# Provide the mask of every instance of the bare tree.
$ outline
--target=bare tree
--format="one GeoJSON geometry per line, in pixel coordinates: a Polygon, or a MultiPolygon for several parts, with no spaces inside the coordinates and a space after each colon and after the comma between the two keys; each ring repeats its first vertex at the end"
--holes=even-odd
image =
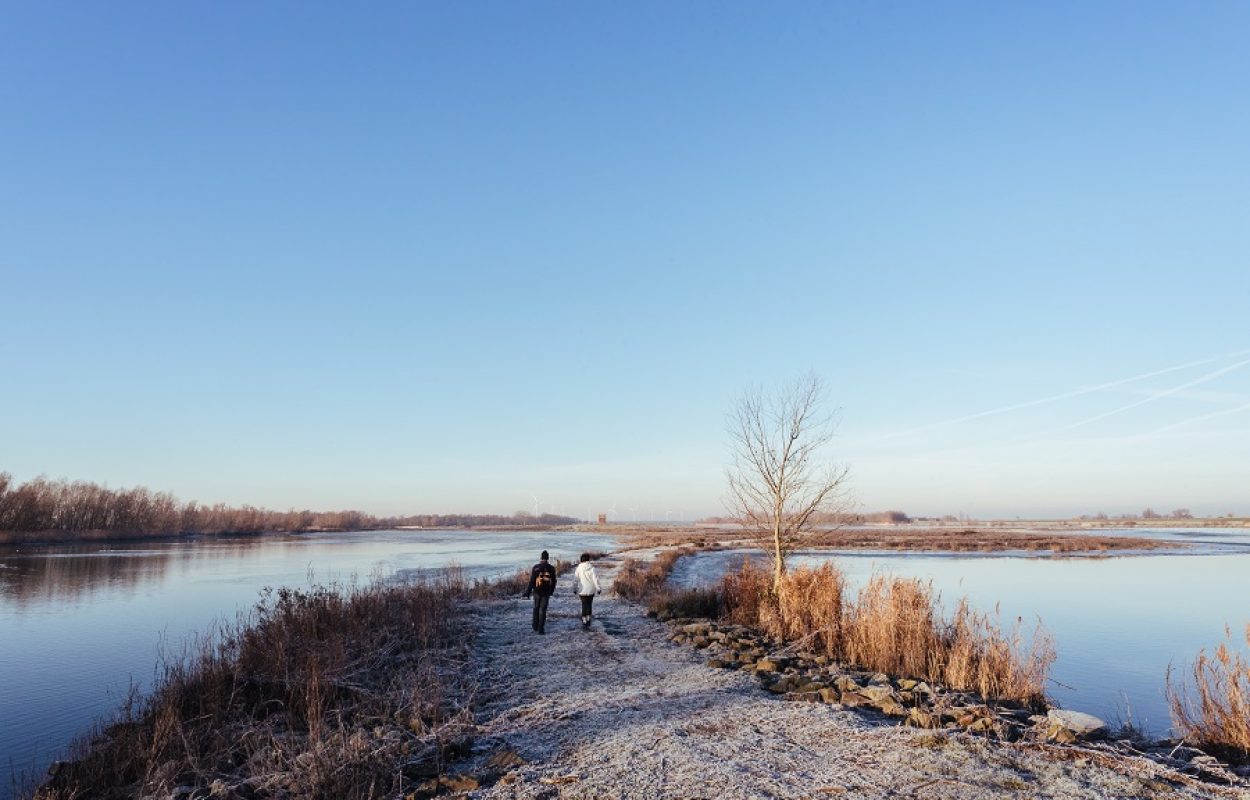
{"type": "Polygon", "coordinates": [[[816,516],[830,516],[847,511],[848,468],[825,460],[826,447],[836,432],[836,419],[821,409],[825,395],[820,379],[813,374],[803,377],[783,391],[767,394],[761,389],[748,390],[740,398],[730,416],[729,431],[732,441],[732,462],[727,471],[729,490],[728,502],[737,519],[758,538],[772,556],[774,592],[778,589],[785,570],[785,559],[816,516]]]}

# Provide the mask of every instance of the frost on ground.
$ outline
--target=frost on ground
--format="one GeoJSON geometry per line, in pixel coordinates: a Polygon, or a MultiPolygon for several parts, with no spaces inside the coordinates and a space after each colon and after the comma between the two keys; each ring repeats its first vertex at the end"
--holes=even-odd
{"type": "Polygon", "coordinates": [[[1107,758],[1070,748],[991,742],[971,735],[913,730],[858,713],[813,703],[787,702],[760,690],[752,676],[706,667],[702,652],[668,641],[669,628],[645,617],[638,606],[612,596],[610,586],[615,564],[605,560],[596,564],[606,592],[595,600],[596,619],[588,632],[580,627],[578,602],[565,579],[552,599],[545,636],[530,629],[531,603],[521,599],[484,602],[476,608],[479,635],[477,646],[481,699],[479,753],[467,766],[469,772],[486,772],[491,756],[507,770],[501,781],[473,792],[475,798],[909,798],[1151,798],[1250,797],[1250,793],[1195,783],[1145,760],[1107,758]]]}

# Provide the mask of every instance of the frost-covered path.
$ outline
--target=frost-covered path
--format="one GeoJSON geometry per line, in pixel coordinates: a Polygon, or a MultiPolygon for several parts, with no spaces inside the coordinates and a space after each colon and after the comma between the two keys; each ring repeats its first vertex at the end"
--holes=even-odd
{"type": "Polygon", "coordinates": [[[468,766],[469,773],[486,771],[485,762],[492,753],[516,752],[503,780],[471,793],[477,798],[817,798],[821,797],[916,798],[1141,798],[1239,796],[1213,789],[1172,784],[1154,765],[1129,761],[1102,767],[1086,758],[1055,757],[1036,747],[992,743],[966,734],[950,735],[915,731],[821,704],[786,702],[760,690],[751,675],[707,667],[702,652],[668,641],[669,628],[645,617],[637,605],[615,598],[610,588],[616,561],[596,562],[605,593],[596,599],[596,620],[589,632],[581,629],[570,581],[564,577],[552,602],[545,636],[530,631],[531,602],[522,599],[482,602],[476,609],[480,698],[478,754],[468,766]]]}

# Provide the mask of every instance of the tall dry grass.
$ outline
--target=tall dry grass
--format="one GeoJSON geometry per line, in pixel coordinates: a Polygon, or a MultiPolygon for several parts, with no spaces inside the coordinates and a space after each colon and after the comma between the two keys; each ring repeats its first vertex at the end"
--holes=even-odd
{"type": "Polygon", "coordinates": [[[668,584],[668,578],[678,559],[695,552],[693,548],[679,548],[663,551],[646,564],[630,558],[621,565],[613,584],[615,592],[620,596],[646,605],[649,615],[664,620],[678,618],[718,618],[721,613],[721,600],[719,591],[708,589],[675,589],[668,584]]]}
{"type": "Polygon", "coordinates": [[[678,548],[662,551],[647,563],[632,559],[626,559],[622,564],[613,582],[613,588],[617,595],[630,600],[645,603],[656,595],[666,591],[668,577],[677,561],[681,558],[694,552],[693,548],[678,548]]]}
{"type": "Polygon", "coordinates": [[[218,780],[234,796],[276,796],[361,799],[391,796],[405,787],[397,764],[456,725],[464,714],[463,689],[455,675],[464,633],[458,627],[457,600],[461,586],[438,584],[267,591],[251,616],[204,640],[186,656],[166,663],[153,691],[144,698],[133,697],[114,722],[78,744],[73,755],[35,795],[42,800],[167,796],[179,785],[208,787],[218,780]]]}
{"type": "Polygon", "coordinates": [[[733,622],[757,627],[777,640],[801,643],[838,661],[889,674],[924,679],[955,689],[974,691],[988,699],[1040,707],[1045,701],[1045,680],[1054,657],[1053,640],[1040,626],[1025,638],[1020,621],[1005,632],[992,616],[973,610],[962,600],[951,617],[944,616],[940,598],[930,584],[914,579],[875,575],[853,598],[848,595],[844,576],[833,564],[788,570],[776,594],[771,593],[771,574],[745,561],[741,569],[727,574],[720,585],[725,617],[733,622]]]}
{"type": "MultiPolygon", "coordinates": [[[[1188,688],[1174,684],[1170,667],[1167,676],[1167,693],[1174,723],[1181,734],[1192,743],[1238,761],[1250,761],[1250,660],[1240,652],[1230,629],[1226,629],[1226,642],[1220,644],[1211,656],[1204,650],[1200,651],[1192,666],[1193,686],[1188,688]]],[[[1245,630],[1246,645],[1250,648],[1250,624],[1245,630]]]]}
{"type": "Polygon", "coordinates": [[[940,611],[931,588],[919,580],[875,575],[860,591],[855,601],[847,604],[847,624],[842,644],[845,661],[890,674],[938,679],[935,658],[940,653],[941,631],[940,611]]]}

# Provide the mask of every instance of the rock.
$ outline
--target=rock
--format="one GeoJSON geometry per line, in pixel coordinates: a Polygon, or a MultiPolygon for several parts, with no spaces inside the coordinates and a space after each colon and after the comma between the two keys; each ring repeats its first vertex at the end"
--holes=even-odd
{"type": "Polygon", "coordinates": [[[895,700],[892,689],[888,686],[874,685],[870,685],[859,690],[860,694],[866,697],[874,703],[878,703],[888,699],[895,700]]]}
{"type": "Polygon", "coordinates": [[[871,705],[871,701],[859,692],[851,691],[841,693],[839,701],[843,705],[851,708],[871,705]]]}
{"type": "Polygon", "coordinates": [[[710,629],[709,623],[693,623],[681,626],[678,630],[683,633],[691,636],[702,635],[706,635],[710,629]]]}
{"type": "Polygon", "coordinates": [[[937,727],[937,721],[935,717],[929,713],[919,708],[912,708],[908,714],[905,722],[908,726],[927,729],[937,727]]]}
{"type": "Polygon", "coordinates": [[[1092,715],[1081,712],[1059,709],[1051,709],[1047,714],[1046,720],[1047,728],[1047,738],[1053,741],[1059,741],[1052,737],[1061,735],[1061,731],[1066,731],[1070,733],[1073,739],[1094,738],[1106,733],[1107,727],[1104,721],[1092,715]]]}
{"type": "Polygon", "coordinates": [[[857,692],[862,688],[860,684],[848,676],[839,676],[833,680],[833,685],[841,691],[846,692],[857,692]]]}
{"type": "Polygon", "coordinates": [[[911,691],[919,682],[912,679],[903,678],[898,680],[896,683],[899,689],[905,691],[911,691]]]}
{"type": "Polygon", "coordinates": [[[766,687],[769,692],[776,694],[785,694],[790,691],[790,687],[789,682],[783,679],[772,684],[766,687]]]}
{"type": "Polygon", "coordinates": [[[923,681],[918,681],[910,690],[914,695],[921,696],[932,697],[935,693],[931,686],[923,681]]]}
{"type": "Polygon", "coordinates": [[[819,695],[822,701],[830,704],[839,702],[840,698],[840,692],[834,688],[827,687],[819,689],[819,695]]]}
{"type": "Polygon", "coordinates": [[[879,701],[874,704],[877,709],[888,716],[897,717],[905,717],[909,714],[907,708],[890,696],[879,701]]]}
{"type": "Polygon", "coordinates": [[[890,680],[888,676],[880,672],[878,672],[871,675],[868,680],[869,684],[889,684],[890,680]]]}
{"type": "Polygon", "coordinates": [[[826,688],[824,684],[817,682],[810,681],[804,683],[798,687],[797,691],[802,692],[806,692],[817,693],[826,688]]]}
{"type": "Polygon", "coordinates": [[[700,635],[694,637],[692,641],[693,646],[700,649],[708,647],[711,641],[705,636],[700,635]]]}
{"type": "Polygon", "coordinates": [[[821,702],[821,695],[817,692],[790,692],[785,695],[785,700],[808,702],[821,702]]]}
{"type": "Polygon", "coordinates": [[[774,672],[779,671],[782,667],[778,661],[766,658],[761,658],[755,662],[757,671],[765,671],[774,672]]]}
{"type": "Polygon", "coordinates": [[[987,733],[994,730],[994,721],[986,717],[979,717],[965,727],[966,730],[973,733],[987,733]]]}

